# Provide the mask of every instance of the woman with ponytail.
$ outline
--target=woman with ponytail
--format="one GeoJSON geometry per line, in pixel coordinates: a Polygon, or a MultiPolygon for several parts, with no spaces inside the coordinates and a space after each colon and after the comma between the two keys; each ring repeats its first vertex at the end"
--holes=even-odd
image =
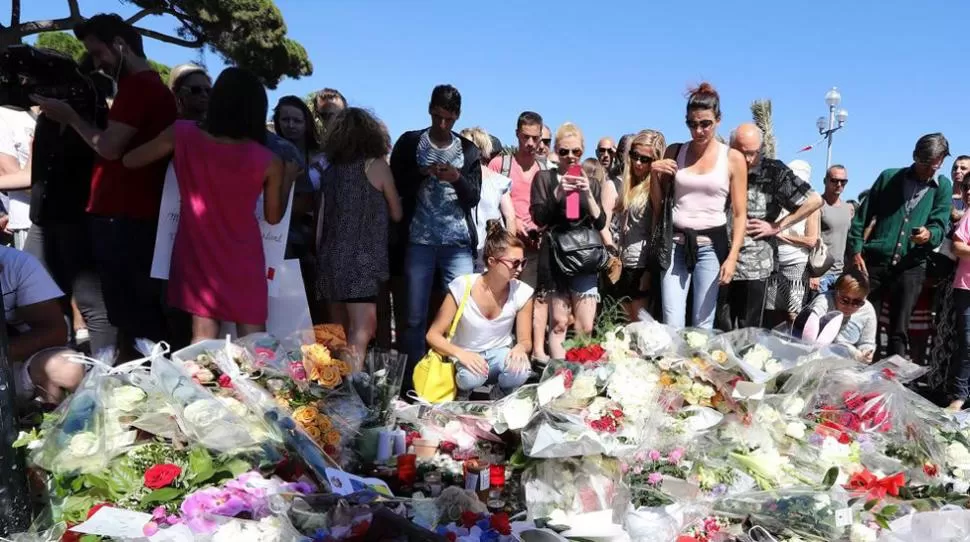
{"type": "Polygon", "coordinates": [[[489,220],[487,226],[487,235],[483,252],[485,273],[460,276],[449,285],[449,292],[426,336],[426,340],[435,351],[457,362],[456,378],[460,398],[466,398],[474,389],[487,384],[496,385],[504,396],[525,383],[531,370],[529,357],[532,347],[532,288],[517,279],[526,264],[523,241],[504,228],[499,220],[489,220]],[[447,334],[463,302],[462,311],[453,336],[449,342],[447,334]]]}

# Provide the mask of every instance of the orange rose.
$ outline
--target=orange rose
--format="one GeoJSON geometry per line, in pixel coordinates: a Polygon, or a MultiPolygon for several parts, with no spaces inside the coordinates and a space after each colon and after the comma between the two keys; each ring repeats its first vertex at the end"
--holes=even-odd
{"type": "Polygon", "coordinates": [[[317,427],[313,426],[304,426],[303,428],[307,435],[315,442],[319,444],[323,442],[323,434],[317,427]]]}
{"type": "Polygon", "coordinates": [[[293,420],[305,427],[312,425],[320,414],[318,410],[311,406],[303,406],[296,409],[293,413],[293,420]]]}
{"type": "Polygon", "coordinates": [[[667,387],[673,385],[674,381],[672,377],[667,373],[665,372],[661,374],[659,382],[662,386],[667,387]]]}
{"type": "Polygon", "coordinates": [[[328,431],[333,428],[333,424],[330,418],[323,414],[321,414],[316,417],[315,424],[321,431],[328,431]]]}
{"type": "Polygon", "coordinates": [[[337,367],[329,366],[325,366],[320,371],[319,384],[327,388],[332,389],[338,386],[342,381],[341,375],[339,370],[337,367]]]}
{"type": "Polygon", "coordinates": [[[325,433],[323,437],[325,444],[332,446],[336,446],[340,443],[341,439],[340,433],[335,430],[330,430],[325,433]]]}
{"type": "Polygon", "coordinates": [[[352,373],[352,369],[351,365],[347,361],[341,360],[336,360],[337,366],[339,370],[341,376],[348,376],[352,373]]]}
{"type": "Polygon", "coordinates": [[[310,360],[314,365],[325,364],[331,362],[331,353],[327,348],[319,344],[313,344],[311,345],[305,345],[301,347],[301,351],[303,352],[305,361],[310,360]]]}

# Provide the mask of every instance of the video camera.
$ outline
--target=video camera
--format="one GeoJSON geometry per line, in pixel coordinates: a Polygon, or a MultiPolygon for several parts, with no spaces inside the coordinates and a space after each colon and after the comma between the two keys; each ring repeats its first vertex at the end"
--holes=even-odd
{"type": "Polygon", "coordinates": [[[92,79],[81,71],[77,63],[71,58],[55,51],[38,49],[28,45],[12,45],[0,54],[0,106],[27,109],[34,105],[29,95],[34,94],[66,101],[83,117],[91,119],[95,117],[99,105],[102,101],[92,79]]]}

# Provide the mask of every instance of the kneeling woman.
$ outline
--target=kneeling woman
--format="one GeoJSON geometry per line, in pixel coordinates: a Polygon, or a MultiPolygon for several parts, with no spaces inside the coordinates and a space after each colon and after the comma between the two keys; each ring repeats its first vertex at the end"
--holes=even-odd
{"type": "Polygon", "coordinates": [[[449,292],[426,336],[427,342],[435,351],[456,361],[458,365],[456,373],[459,397],[466,397],[476,388],[487,384],[498,385],[504,395],[524,384],[530,372],[529,356],[532,346],[532,288],[517,279],[526,264],[523,243],[513,234],[505,230],[497,219],[488,222],[488,232],[483,255],[486,270],[484,274],[474,274],[458,277],[449,286],[449,292]],[[450,342],[447,334],[453,326],[454,330],[450,342]]]}

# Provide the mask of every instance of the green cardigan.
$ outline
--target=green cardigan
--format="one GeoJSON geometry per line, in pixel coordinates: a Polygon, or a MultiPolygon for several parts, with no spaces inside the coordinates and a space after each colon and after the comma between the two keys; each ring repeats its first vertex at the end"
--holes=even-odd
{"type": "Polygon", "coordinates": [[[863,200],[853,219],[848,236],[848,258],[861,252],[867,264],[892,264],[894,249],[898,254],[897,266],[904,269],[923,264],[932,250],[941,245],[950,223],[952,183],[945,175],[937,177],[938,187],[931,186],[912,212],[907,223],[905,217],[903,188],[909,168],[884,170],[874,183],[867,198],[863,200]],[[930,233],[930,242],[920,246],[913,245],[909,240],[911,228],[926,227],[930,233]],[[876,222],[868,241],[863,241],[863,232],[874,218],[876,222]]]}

